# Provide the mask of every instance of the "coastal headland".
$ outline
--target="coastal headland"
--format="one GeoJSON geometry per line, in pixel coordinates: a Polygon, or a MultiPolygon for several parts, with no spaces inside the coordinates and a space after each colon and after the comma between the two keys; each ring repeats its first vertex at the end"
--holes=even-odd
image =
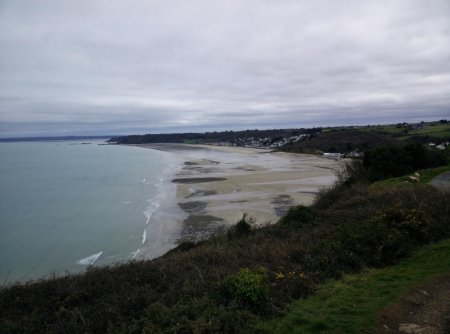
{"type": "Polygon", "coordinates": [[[253,218],[256,224],[266,224],[275,223],[293,205],[310,205],[321,188],[332,184],[335,179],[334,172],[342,167],[345,162],[327,159],[312,155],[277,152],[267,149],[201,145],[175,144],[142,144],[138,147],[168,151],[178,155],[182,164],[172,182],[177,185],[176,200],[179,206],[188,216],[182,221],[180,241],[197,241],[234,224],[245,214],[253,218]]]}

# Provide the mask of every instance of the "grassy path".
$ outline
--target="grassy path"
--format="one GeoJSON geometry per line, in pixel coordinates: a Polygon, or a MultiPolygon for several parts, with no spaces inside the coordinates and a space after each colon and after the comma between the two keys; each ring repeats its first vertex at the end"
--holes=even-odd
{"type": "Polygon", "coordinates": [[[346,276],[341,280],[328,282],[320,287],[316,294],[307,299],[301,300],[293,303],[287,315],[280,321],[263,324],[262,328],[269,332],[282,333],[365,333],[370,332],[376,322],[377,317],[380,311],[389,305],[398,301],[404,292],[431,278],[450,272],[450,239],[425,247],[409,258],[394,266],[381,269],[371,269],[359,274],[346,276]]]}
{"type": "MultiPolygon", "coordinates": [[[[420,178],[421,183],[428,183],[438,176],[442,174],[450,171],[450,165],[449,165],[439,167],[421,170],[419,171],[421,175],[420,178]]],[[[389,185],[396,185],[408,183],[411,184],[411,180],[408,175],[397,177],[375,182],[372,186],[389,185]]]]}

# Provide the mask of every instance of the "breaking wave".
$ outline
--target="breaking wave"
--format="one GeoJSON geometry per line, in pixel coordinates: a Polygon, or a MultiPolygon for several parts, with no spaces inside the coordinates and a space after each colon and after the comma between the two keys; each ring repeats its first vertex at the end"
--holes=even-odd
{"type": "Polygon", "coordinates": [[[77,260],[77,264],[82,265],[93,265],[101,255],[102,255],[103,251],[100,251],[100,252],[93,254],[89,256],[78,261],[77,260]]]}

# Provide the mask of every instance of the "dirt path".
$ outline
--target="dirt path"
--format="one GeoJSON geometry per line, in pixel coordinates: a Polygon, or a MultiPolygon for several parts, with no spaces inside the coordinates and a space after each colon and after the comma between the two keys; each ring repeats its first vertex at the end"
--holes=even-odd
{"type": "Polygon", "coordinates": [[[448,274],[428,281],[415,289],[409,290],[402,298],[400,302],[392,305],[387,308],[380,314],[376,331],[374,333],[378,334],[385,333],[389,334],[393,333],[430,334],[450,334],[450,274],[448,274]]]}
{"type": "Polygon", "coordinates": [[[446,172],[444,173],[439,175],[430,181],[429,183],[434,186],[440,189],[450,191],[450,172],[446,172]]]}

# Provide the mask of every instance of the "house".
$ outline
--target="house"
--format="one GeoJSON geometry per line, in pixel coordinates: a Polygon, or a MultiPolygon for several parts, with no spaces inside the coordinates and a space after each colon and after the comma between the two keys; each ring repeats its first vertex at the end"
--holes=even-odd
{"type": "Polygon", "coordinates": [[[358,151],[357,149],[347,154],[346,156],[350,158],[359,158],[363,156],[363,153],[358,151]]]}
{"type": "Polygon", "coordinates": [[[326,158],[338,160],[339,160],[344,156],[340,153],[323,153],[323,156],[326,158]]]}

